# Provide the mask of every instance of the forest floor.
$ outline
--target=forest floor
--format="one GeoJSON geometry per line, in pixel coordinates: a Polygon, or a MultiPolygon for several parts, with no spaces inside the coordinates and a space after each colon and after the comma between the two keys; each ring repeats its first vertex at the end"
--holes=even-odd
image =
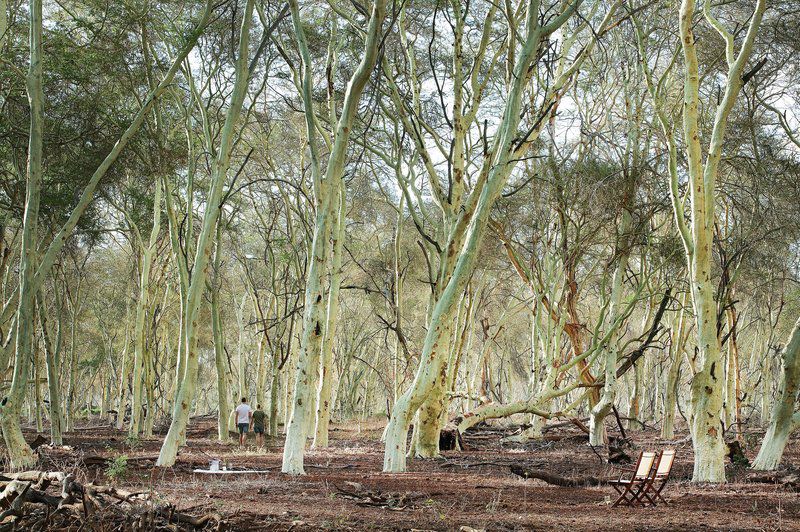
{"type": "MultiPolygon", "coordinates": [[[[748,469],[730,464],[727,484],[716,486],[691,485],[692,453],[690,441],[680,434],[672,446],[678,450],[672,480],[664,491],[670,504],[644,508],[611,508],[613,490],[608,486],[572,488],[559,487],[513,475],[508,468],[511,463],[569,477],[592,476],[609,479],[620,471],[602,462],[587,443],[587,436],[572,426],[548,430],[545,440],[520,444],[502,444],[501,437],[515,430],[485,427],[465,434],[466,450],[444,452],[441,460],[410,460],[407,474],[381,474],[383,455],[379,438],[384,423],[377,421],[333,426],[331,449],[306,453],[306,476],[295,478],[281,474],[282,440],[269,441],[265,450],[217,442],[214,418],[195,418],[190,428],[189,440],[172,469],[153,468],[161,439],[130,442],[124,433],[96,422],[67,434],[64,448],[39,447],[41,469],[74,472],[79,480],[131,489],[153,491],[157,500],[168,501],[182,511],[196,515],[216,513],[222,516],[228,530],[311,530],[322,529],[347,530],[513,530],[524,529],[585,530],[800,530],[800,495],[779,485],[747,482],[748,469]],[[207,468],[210,457],[223,459],[231,469],[269,470],[265,473],[234,475],[206,475],[192,472],[196,468],[207,468]],[[125,455],[129,458],[121,478],[108,478],[107,460],[125,455]]],[[[633,444],[630,455],[643,448],[666,448],[654,430],[628,431],[633,444]]],[[[783,464],[800,467],[800,441],[793,439],[787,449],[783,464]]],[[[750,460],[757,447],[758,437],[744,447],[750,460]]],[[[25,435],[32,440],[37,434],[29,430],[25,435]]]]}

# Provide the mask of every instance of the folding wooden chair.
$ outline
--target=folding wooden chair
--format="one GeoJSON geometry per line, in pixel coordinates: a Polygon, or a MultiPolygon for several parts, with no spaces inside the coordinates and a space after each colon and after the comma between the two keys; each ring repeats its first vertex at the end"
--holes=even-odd
{"type": "Polygon", "coordinates": [[[620,475],[619,479],[608,482],[617,492],[620,495],[611,507],[615,507],[621,504],[629,506],[636,504],[641,504],[640,499],[642,491],[650,476],[657,456],[655,452],[641,452],[630,478],[623,478],[625,474],[620,475]]]}
{"type": "Polygon", "coordinates": [[[659,459],[654,469],[653,474],[648,477],[638,499],[642,504],[646,504],[645,499],[651,504],[655,506],[659,500],[666,504],[668,504],[661,494],[669,479],[670,474],[674,461],[676,451],[673,449],[666,449],[660,453],[659,459]]]}

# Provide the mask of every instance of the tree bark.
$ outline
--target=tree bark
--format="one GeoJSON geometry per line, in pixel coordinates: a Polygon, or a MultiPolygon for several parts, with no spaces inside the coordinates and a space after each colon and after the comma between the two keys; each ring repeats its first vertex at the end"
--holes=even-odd
{"type": "Polygon", "coordinates": [[[17,316],[16,347],[14,368],[11,386],[8,395],[0,401],[0,422],[12,469],[19,469],[32,466],[35,462],[35,456],[23,437],[19,421],[28,381],[29,362],[33,354],[34,320],[35,299],[38,289],[34,276],[37,263],[38,223],[42,174],[43,110],[44,100],[42,85],[42,0],[29,0],[29,18],[30,63],[26,81],[30,113],[30,122],[26,188],[26,201],[24,209],[19,274],[19,298],[17,316]]]}
{"type": "MultiPolygon", "coordinates": [[[[717,108],[706,159],[703,163],[699,124],[700,104],[699,99],[700,77],[693,27],[695,0],[683,0],[680,8],[679,24],[685,68],[683,124],[687,153],[692,220],[690,236],[682,231],[689,269],[697,332],[697,344],[700,356],[698,367],[691,384],[691,399],[690,426],[695,455],[693,481],[698,482],[725,482],[724,462],[726,447],[724,443],[720,416],[723,404],[724,372],[720,343],[717,333],[717,317],[712,280],[712,257],[713,226],[715,219],[715,185],[729,115],[742,86],[742,71],[752,51],[753,45],[766,5],[765,0],[758,0],[739,54],[734,57],[734,38],[711,16],[709,3],[705,4],[705,16],[726,42],[726,55],[729,67],[725,92],[717,108]]],[[[684,223],[676,209],[679,228],[684,223]]]]}
{"type": "MultiPolygon", "coordinates": [[[[161,196],[162,190],[161,179],[157,178],[155,182],[155,192],[153,208],[153,222],[147,245],[140,241],[142,254],[139,287],[139,294],[136,306],[134,337],[133,386],[131,417],[129,431],[131,436],[138,437],[142,431],[143,409],[143,395],[147,381],[145,377],[146,367],[146,323],[150,297],[149,283],[152,260],[160,230],[161,208],[161,196]]],[[[153,406],[152,404],[148,403],[148,416],[153,406]]]]}
{"type": "MultiPolygon", "coordinates": [[[[40,322],[45,349],[49,405],[50,430],[52,446],[62,446],[63,416],[61,405],[60,377],[60,355],[62,344],[62,331],[60,314],[56,335],[55,344],[51,340],[46,315],[46,310],[42,300],[41,294],[37,296],[40,322]]],[[[57,312],[61,312],[57,307],[57,312]]]]}
{"type": "Polygon", "coordinates": [[[338,322],[339,308],[339,295],[343,272],[342,264],[345,232],[346,204],[345,188],[343,182],[339,185],[338,197],[337,222],[334,230],[333,253],[331,268],[331,278],[328,296],[325,335],[323,342],[317,402],[316,422],[313,448],[327,448],[330,419],[332,392],[333,366],[333,345],[338,322]]]}
{"type": "Polygon", "coordinates": [[[190,409],[194,401],[197,382],[198,364],[197,342],[199,333],[198,315],[206,283],[214,235],[220,215],[223,190],[230,164],[236,125],[238,121],[246,94],[249,76],[248,59],[249,33],[253,10],[253,0],[247,0],[241,25],[234,86],[233,91],[220,138],[220,146],[216,157],[212,165],[212,181],[203,218],[202,228],[197,240],[192,278],[189,287],[186,305],[183,309],[182,321],[184,325],[183,340],[186,356],[185,371],[176,395],[170,427],[162,446],[156,465],[164,467],[172,466],[176,458],[179,444],[185,440],[190,409]]]}
{"type": "Polygon", "coordinates": [[[800,411],[795,411],[796,406],[800,392],[800,319],[798,319],[787,344],[782,354],[781,378],[777,398],[773,406],[769,426],[758,454],[752,465],[753,469],[762,470],[776,470],[780,462],[788,439],[792,432],[800,429],[800,411]]]}
{"type": "Polygon", "coordinates": [[[222,247],[221,234],[222,223],[218,221],[213,270],[216,274],[211,286],[211,300],[212,330],[214,343],[215,363],[217,379],[218,415],[218,440],[224,442],[229,441],[228,418],[231,410],[228,401],[227,372],[224,349],[224,337],[220,315],[219,303],[221,252],[222,247]]]}
{"type": "Polygon", "coordinates": [[[311,156],[312,174],[316,193],[317,209],[312,242],[308,260],[302,335],[299,355],[295,372],[295,387],[284,449],[282,471],[293,475],[304,474],[303,461],[308,428],[311,417],[324,332],[325,302],[323,286],[323,278],[328,262],[330,228],[332,224],[333,199],[343,175],[347,147],[359,100],[377,60],[383,22],[386,12],[386,0],[377,0],[373,5],[366,34],[363,56],[346,89],[341,115],[336,125],[331,149],[324,178],[321,174],[316,138],[316,119],[312,100],[313,68],[297,0],[289,0],[290,8],[296,37],[302,60],[302,95],[306,120],[306,129],[311,156]]]}

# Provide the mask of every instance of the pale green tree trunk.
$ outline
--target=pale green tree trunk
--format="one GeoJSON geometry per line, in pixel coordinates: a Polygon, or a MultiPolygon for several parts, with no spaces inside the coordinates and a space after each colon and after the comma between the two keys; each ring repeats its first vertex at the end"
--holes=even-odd
{"type": "Polygon", "coordinates": [[[676,208],[676,220],[686,248],[696,323],[699,364],[691,384],[690,427],[695,455],[693,480],[697,482],[725,482],[724,463],[726,448],[723,438],[720,418],[723,404],[724,376],[723,360],[717,330],[717,315],[712,276],[713,255],[712,250],[715,216],[715,185],[729,115],[742,86],[742,71],[752,51],[753,45],[766,5],[765,0],[758,0],[739,54],[734,54],[734,37],[712,16],[709,3],[704,4],[706,18],[723,38],[729,70],[723,96],[717,107],[706,159],[703,161],[699,127],[700,103],[699,99],[700,79],[694,32],[695,0],[683,0],[680,8],[679,25],[685,68],[683,123],[688,162],[689,186],[691,193],[691,232],[687,231],[681,208],[676,208]]]}
{"type": "Polygon", "coordinates": [[[0,51],[2,51],[5,45],[7,39],[8,27],[8,4],[7,0],[0,0],[0,51]]]}
{"type": "MultiPolygon", "coordinates": [[[[492,207],[522,153],[538,136],[545,121],[541,119],[528,133],[522,143],[517,138],[520,123],[522,94],[530,79],[533,64],[540,41],[562,26],[572,15],[577,3],[568,5],[544,27],[539,25],[539,2],[532,0],[527,5],[525,25],[527,30],[522,42],[498,131],[458,223],[464,226],[465,239],[461,248],[451,250],[457,257],[453,272],[434,307],[420,357],[420,364],[411,387],[396,401],[386,433],[384,472],[403,472],[406,468],[407,433],[411,419],[437,385],[437,379],[446,379],[446,364],[449,352],[441,350],[437,340],[445,337],[445,333],[451,329],[462,293],[474,270],[492,207]]],[[[559,72],[548,94],[548,101],[555,102],[564,86],[592,48],[593,40],[581,52],[569,69],[559,72]]],[[[601,32],[606,27],[619,2],[615,2],[602,23],[601,32]]]]}
{"type": "Polygon", "coordinates": [[[315,432],[312,447],[317,448],[327,448],[330,419],[332,392],[333,366],[333,346],[338,322],[339,308],[339,295],[343,272],[342,264],[345,233],[346,199],[344,183],[340,182],[338,193],[337,221],[333,233],[333,254],[331,266],[331,278],[328,296],[325,334],[322,347],[322,353],[318,391],[315,432]]]}
{"type": "Polygon", "coordinates": [[[271,365],[271,378],[270,391],[269,414],[269,435],[275,438],[278,434],[278,420],[280,389],[280,351],[276,349],[272,352],[271,365]]]}
{"type": "MultiPolygon", "coordinates": [[[[600,446],[605,445],[606,435],[604,420],[614,406],[617,377],[616,379],[617,363],[619,358],[618,341],[618,334],[615,334],[606,350],[605,363],[605,378],[603,391],[599,401],[590,412],[590,426],[589,443],[593,446],[600,446]]],[[[621,299],[623,288],[622,281],[628,264],[629,250],[630,246],[628,242],[629,238],[628,232],[631,228],[631,216],[627,208],[623,208],[621,227],[621,245],[618,249],[618,262],[613,273],[609,314],[610,324],[615,321],[620,311],[621,299]]]]}
{"type": "MultiPolygon", "coordinates": [[[[13,468],[31,465],[34,455],[23,439],[18,418],[28,379],[28,364],[20,362],[29,360],[33,333],[33,311],[35,294],[50,271],[79,220],[92,201],[95,190],[100,181],[138,130],[150,112],[156,99],[170,84],[174,76],[209,21],[212,3],[207,4],[202,18],[195,30],[188,35],[186,44],[177,54],[174,62],[156,89],[150,92],[130,124],[92,175],[64,225],[56,233],[36,266],[36,222],[41,184],[42,116],[43,95],[41,87],[42,71],[42,49],[41,42],[42,12],[40,0],[31,0],[29,10],[30,22],[30,50],[31,58],[27,83],[31,108],[31,127],[25,214],[23,218],[23,246],[20,267],[20,295],[17,319],[17,361],[9,395],[0,404],[0,420],[13,468]]],[[[72,404],[68,403],[67,425],[70,425],[72,404]]],[[[74,394],[74,383],[71,378],[70,384],[74,394]]],[[[74,354],[74,341],[71,347],[74,354]]]]}
{"type": "MultiPolygon", "coordinates": [[[[146,326],[150,296],[149,283],[152,260],[160,230],[161,208],[161,196],[162,190],[161,179],[156,178],[155,183],[155,193],[153,207],[153,222],[147,245],[141,240],[140,244],[142,252],[139,286],[139,294],[136,306],[134,336],[133,386],[131,419],[129,431],[133,437],[138,437],[142,431],[143,409],[143,395],[146,385],[146,344],[145,337],[147,333],[146,326]]],[[[148,417],[153,406],[148,401],[148,417]]]]}
{"type": "Polygon", "coordinates": [[[343,174],[348,143],[359,101],[377,60],[382,31],[382,25],[386,12],[386,0],[377,0],[373,5],[366,34],[363,56],[347,86],[341,115],[336,125],[324,179],[321,174],[316,138],[316,121],[312,99],[313,67],[297,0],[290,0],[289,3],[296,37],[302,60],[302,94],[306,120],[306,128],[311,156],[312,174],[316,193],[317,209],[312,242],[308,261],[303,324],[299,355],[295,372],[295,387],[284,450],[282,472],[296,475],[304,473],[303,462],[309,422],[313,413],[314,394],[324,333],[326,308],[323,285],[323,277],[329,262],[329,237],[334,220],[332,215],[334,198],[343,174]]]}
{"type": "Polygon", "coordinates": [[[241,302],[236,308],[236,316],[238,333],[237,344],[237,369],[238,399],[247,398],[247,375],[248,367],[246,355],[244,348],[244,341],[245,323],[246,317],[244,313],[247,302],[247,294],[245,293],[242,298],[241,302]]]}
{"type": "Polygon", "coordinates": [[[777,398],[773,406],[769,426],[758,454],[752,465],[753,469],[762,470],[776,470],[782,458],[789,437],[792,433],[800,428],[800,411],[796,411],[800,390],[800,319],[798,319],[782,354],[781,378],[777,398]]]}
{"type": "Polygon", "coordinates": [[[130,359],[129,359],[130,329],[129,325],[130,309],[129,303],[126,303],[126,309],[125,328],[123,349],[121,354],[120,371],[120,376],[116,410],[117,412],[116,428],[121,431],[124,426],[125,413],[127,408],[128,387],[130,359]]]}
{"type": "Polygon", "coordinates": [[[15,361],[11,387],[7,396],[0,401],[0,422],[12,469],[20,469],[34,465],[35,456],[23,437],[19,420],[28,382],[29,362],[33,353],[35,299],[38,289],[34,279],[37,262],[37,231],[41,189],[42,169],[43,108],[44,98],[42,87],[42,0],[29,0],[29,18],[30,63],[26,81],[30,111],[30,123],[26,188],[26,201],[24,209],[19,274],[19,300],[18,304],[15,361]]]}
{"type": "Polygon", "coordinates": [[[42,405],[43,405],[41,389],[41,384],[39,346],[38,337],[34,339],[33,357],[31,362],[32,366],[34,379],[33,384],[33,390],[34,420],[35,418],[37,432],[40,433],[43,431],[43,424],[42,405]]]}
{"type": "Polygon", "coordinates": [[[182,320],[185,328],[182,332],[186,356],[185,371],[177,392],[170,427],[162,446],[156,465],[164,467],[174,465],[179,444],[185,440],[190,411],[194,400],[197,382],[198,364],[197,343],[200,325],[198,321],[200,306],[206,283],[214,235],[220,215],[223,190],[229,169],[235,131],[246,94],[249,76],[248,59],[250,25],[253,12],[253,0],[248,0],[244,10],[240,33],[234,87],[220,138],[220,146],[212,167],[212,178],[201,229],[197,242],[192,276],[182,320]]]}
{"type": "Polygon", "coordinates": [[[665,386],[664,414],[660,436],[664,439],[674,439],[674,422],[677,405],[679,381],[681,365],[683,360],[685,344],[685,336],[686,306],[688,302],[688,294],[684,293],[681,299],[681,307],[677,314],[676,321],[672,331],[670,347],[670,365],[665,386]]]}
{"type": "Polygon", "coordinates": [[[215,273],[215,278],[212,283],[211,290],[211,309],[216,371],[217,377],[218,419],[218,440],[225,442],[229,440],[228,419],[230,412],[230,407],[228,401],[227,370],[224,349],[224,337],[220,315],[219,304],[221,254],[222,245],[221,234],[222,223],[218,223],[213,269],[215,273]]]}
{"type": "Polygon", "coordinates": [[[45,309],[40,293],[38,299],[39,316],[46,356],[47,379],[48,387],[51,443],[55,446],[62,446],[63,416],[61,404],[60,378],[60,355],[62,344],[62,332],[60,310],[57,296],[56,310],[59,314],[55,343],[52,342],[48,327],[45,309]]]}
{"type": "MultiPolygon", "coordinates": [[[[626,158],[627,173],[630,172],[621,200],[621,217],[615,250],[617,261],[612,277],[608,321],[613,325],[620,317],[624,277],[628,266],[632,243],[633,220],[631,212],[637,189],[639,153],[638,134],[635,130],[639,125],[637,120],[628,136],[629,150],[633,155],[631,165],[626,158]]],[[[589,437],[591,446],[600,446],[606,444],[606,433],[604,421],[614,406],[617,382],[616,374],[619,357],[619,332],[615,331],[606,349],[604,374],[605,378],[602,394],[596,405],[591,409],[589,423],[590,432],[589,437]]],[[[633,122],[629,104],[627,105],[629,122],[633,122]]],[[[629,85],[626,81],[626,105],[630,100],[627,94],[629,85]]]]}
{"type": "Polygon", "coordinates": [[[71,431],[74,426],[75,410],[75,398],[77,378],[78,357],[77,344],[76,346],[78,321],[82,306],[82,286],[83,278],[78,280],[75,298],[72,304],[70,331],[70,351],[67,369],[69,376],[67,387],[65,417],[66,415],[66,427],[67,431],[71,431]]]}

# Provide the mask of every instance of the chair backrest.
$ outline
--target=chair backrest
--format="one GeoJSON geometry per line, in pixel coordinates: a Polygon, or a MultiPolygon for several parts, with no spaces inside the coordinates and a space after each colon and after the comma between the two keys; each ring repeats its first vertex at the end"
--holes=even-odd
{"type": "Polygon", "coordinates": [[[656,458],[656,453],[648,451],[649,452],[643,452],[640,459],[635,473],[634,478],[639,480],[644,479],[648,477],[653,466],[654,462],[656,458]]]}
{"type": "Polygon", "coordinates": [[[667,449],[662,452],[660,460],[657,469],[655,477],[661,479],[666,478],[669,476],[673,463],[674,463],[675,451],[674,449],[667,449]]]}

